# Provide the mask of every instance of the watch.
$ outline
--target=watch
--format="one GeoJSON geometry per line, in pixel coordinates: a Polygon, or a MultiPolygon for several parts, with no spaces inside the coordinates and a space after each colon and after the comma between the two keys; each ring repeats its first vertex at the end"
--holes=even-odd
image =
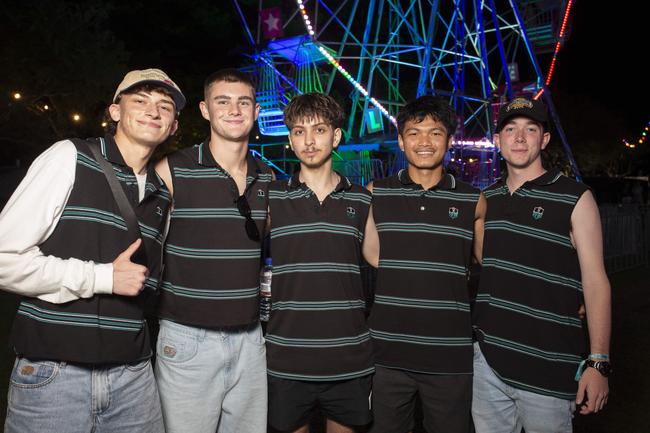
{"type": "Polygon", "coordinates": [[[595,369],[602,375],[605,377],[609,377],[612,372],[612,368],[610,362],[601,360],[588,359],[586,362],[586,365],[595,369]]]}

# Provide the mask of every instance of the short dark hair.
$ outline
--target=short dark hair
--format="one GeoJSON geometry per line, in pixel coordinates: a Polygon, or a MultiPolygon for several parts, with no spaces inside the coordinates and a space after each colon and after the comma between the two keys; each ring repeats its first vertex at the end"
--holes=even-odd
{"type": "Polygon", "coordinates": [[[398,131],[399,135],[403,134],[406,122],[410,121],[421,122],[427,117],[430,117],[437,121],[441,122],[445,127],[449,136],[455,133],[457,126],[456,114],[449,104],[444,98],[437,96],[425,95],[407,103],[399,112],[397,117],[398,131]]]}
{"type": "Polygon", "coordinates": [[[287,105],[284,110],[284,122],[290,130],[297,122],[303,119],[310,119],[318,117],[335,128],[343,128],[345,120],[345,115],[344,111],[334,98],[329,95],[321,93],[314,92],[295,96],[287,105]]]}
{"type": "Polygon", "coordinates": [[[234,68],[224,68],[216,71],[210,74],[204,81],[204,98],[206,98],[210,87],[213,83],[221,81],[232,83],[241,82],[250,86],[253,91],[253,96],[255,100],[256,84],[251,74],[239,70],[234,68]]]}
{"type": "MultiPolygon", "coordinates": [[[[115,99],[115,104],[119,104],[120,101],[123,95],[130,95],[142,92],[148,93],[157,92],[166,95],[174,100],[175,95],[166,87],[148,83],[144,83],[142,84],[136,85],[120,93],[115,99]]],[[[115,135],[118,122],[113,120],[110,114],[109,107],[107,107],[104,112],[103,121],[107,124],[105,128],[107,132],[112,135],[115,135]]],[[[179,112],[174,103],[175,111],[175,117],[178,118],[179,112]]]]}

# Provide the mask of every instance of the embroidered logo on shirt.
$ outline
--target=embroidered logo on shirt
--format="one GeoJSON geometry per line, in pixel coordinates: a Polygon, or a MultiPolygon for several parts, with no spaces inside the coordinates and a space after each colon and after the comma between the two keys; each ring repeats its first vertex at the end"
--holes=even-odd
{"type": "Polygon", "coordinates": [[[156,215],[160,216],[161,218],[163,215],[163,211],[161,207],[159,206],[157,206],[156,209],[156,215]]]}
{"type": "Polygon", "coordinates": [[[352,207],[348,206],[346,209],[346,213],[348,217],[349,218],[353,219],[356,215],[356,210],[352,207]]]}
{"type": "Polygon", "coordinates": [[[533,208],[532,215],[533,219],[538,220],[542,219],[544,212],[544,211],[543,207],[539,206],[533,208]]]}
{"type": "Polygon", "coordinates": [[[449,208],[448,213],[448,214],[451,219],[456,219],[459,215],[459,209],[453,206],[449,208]]]}
{"type": "Polygon", "coordinates": [[[257,192],[257,197],[258,201],[264,201],[265,197],[265,191],[261,189],[258,189],[257,192]]]}

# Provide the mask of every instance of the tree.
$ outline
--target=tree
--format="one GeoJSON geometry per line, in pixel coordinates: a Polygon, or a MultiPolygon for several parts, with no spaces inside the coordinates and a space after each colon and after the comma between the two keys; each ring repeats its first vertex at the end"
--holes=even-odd
{"type": "Polygon", "coordinates": [[[5,42],[0,47],[0,64],[4,65],[0,79],[0,165],[13,164],[16,159],[30,160],[54,141],[72,136],[83,137],[100,134],[103,110],[109,102],[116,85],[116,79],[125,73],[128,54],[107,26],[111,5],[98,0],[83,2],[44,0],[11,0],[0,5],[0,37],[5,42]],[[21,94],[20,100],[13,97],[14,91],[21,94]],[[78,120],[73,119],[74,113],[80,116],[78,120]]]}

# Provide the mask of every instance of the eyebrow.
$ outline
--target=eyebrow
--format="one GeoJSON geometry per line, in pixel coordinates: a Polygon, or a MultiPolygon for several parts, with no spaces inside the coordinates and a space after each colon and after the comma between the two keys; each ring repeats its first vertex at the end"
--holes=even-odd
{"type": "Polygon", "coordinates": [[[306,128],[310,126],[313,127],[318,127],[323,126],[327,127],[329,124],[326,122],[322,122],[312,125],[308,125],[298,124],[293,126],[292,129],[299,128],[306,128]]]}
{"type": "Polygon", "coordinates": [[[155,91],[151,92],[140,91],[132,95],[135,95],[143,97],[151,97],[151,96],[154,92],[160,94],[164,96],[164,99],[159,100],[158,102],[161,103],[166,103],[174,106],[175,108],[175,103],[171,97],[163,93],[155,91]]]}
{"type": "MultiPolygon", "coordinates": [[[[213,99],[229,100],[234,99],[230,96],[226,95],[216,95],[213,99]]],[[[252,102],[253,100],[253,98],[249,96],[241,96],[237,97],[237,100],[247,100],[252,102]]]]}
{"type": "Polygon", "coordinates": [[[439,127],[427,128],[423,128],[415,126],[412,126],[405,129],[405,132],[414,131],[436,131],[447,132],[446,129],[439,127]]]}

